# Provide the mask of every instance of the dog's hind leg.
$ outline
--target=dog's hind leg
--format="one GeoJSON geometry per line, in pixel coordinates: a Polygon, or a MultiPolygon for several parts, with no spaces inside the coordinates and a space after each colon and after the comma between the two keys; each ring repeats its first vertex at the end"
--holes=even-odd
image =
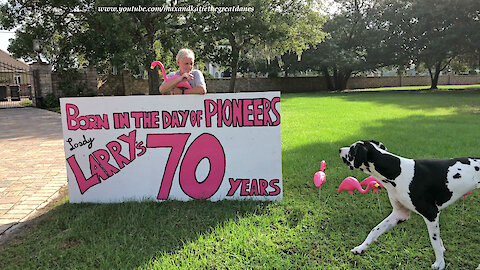
{"type": "Polygon", "coordinates": [[[391,214],[380,223],[374,228],[372,230],[368,235],[364,242],[350,251],[355,254],[360,254],[366,251],[366,250],[371,243],[377,240],[377,238],[385,232],[392,228],[398,224],[407,220],[410,218],[410,210],[403,207],[398,207],[393,210],[391,214]]]}
{"type": "Polygon", "coordinates": [[[436,259],[435,263],[430,267],[433,269],[437,269],[441,270],[445,268],[444,254],[445,250],[443,243],[440,237],[439,219],[439,215],[438,214],[434,221],[430,221],[430,220],[424,217],[428,230],[432,246],[434,250],[436,259]]]}

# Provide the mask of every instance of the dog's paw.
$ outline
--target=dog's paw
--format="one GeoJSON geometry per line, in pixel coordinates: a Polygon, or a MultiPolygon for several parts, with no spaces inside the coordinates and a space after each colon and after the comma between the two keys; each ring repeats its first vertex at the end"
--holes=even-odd
{"type": "Polygon", "coordinates": [[[439,270],[443,270],[445,267],[445,262],[443,261],[435,261],[435,262],[431,267],[432,269],[439,270]]]}
{"type": "Polygon", "coordinates": [[[361,254],[365,252],[367,248],[366,246],[361,245],[359,246],[358,246],[351,250],[352,253],[356,255],[361,254]]]}

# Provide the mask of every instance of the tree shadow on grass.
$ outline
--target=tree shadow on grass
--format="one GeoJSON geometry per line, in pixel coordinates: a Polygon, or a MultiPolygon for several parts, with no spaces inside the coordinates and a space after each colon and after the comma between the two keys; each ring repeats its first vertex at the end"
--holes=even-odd
{"type": "MultiPolygon", "coordinates": [[[[217,250],[205,243],[207,238],[213,241],[219,241],[208,232],[192,244],[199,248],[182,248],[160,257],[168,261],[172,261],[182,266],[189,256],[201,256],[207,263],[194,266],[213,267],[219,263],[226,268],[244,267],[266,265],[273,268],[280,265],[284,268],[322,269],[342,268],[383,269],[405,268],[410,269],[426,268],[435,260],[423,219],[414,213],[410,221],[386,234],[363,256],[353,256],[349,250],[362,242],[370,230],[390,213],[391,208],[386,191],[382,191],[378,194],[361,194],[357,192],[352,196],[346,193],[337,195],[337,189],[342,179],[350,175],[363,179],[366,175],[358,171],[350,171],[343,163],[338,155],[338,149],[360,139],[379,139],[391,147],[392,151],[405,156],[437,157],[441,158],[460,155],[472,155],[475,150],[470,147],[477,143],[476,136],[467,136],[453,145],[450,138],[457,135],[441,132],[453,129],[460,134],[472,133],[471,126],[454,121],[459,115],[448,115],[439,117],[419,116],[383,121],[379,124],[366,125],[360,132],[334,142],[323,142],[320,135],[315,142],[283,151],[284,201],[274,205],[255,217],[263,231],[256,234],[247,233],[247,237],[255,238],[267,235],[273,243],[263,240],[266,244],[260,244],[252,238],[251,244],[238,248],[235,255],[244,258],[239,267],[229,260],[228,254],[237,249],[237,243],[220,243],[225,247],[217,250]],[[327,160],[327,182],[322,187],[321,194],[313,183],[313,176],[323,159],[327,160]],[[246,250],[254,249],[257,244],[270,255],[253,255],[246,250]],[[425,134],[419,142],[408,127],[412,127],[417,134],[425,134]],[[400,143],[410,137],[408,148],[400,143]],[[266,220],[271,223],[262,226],[261,220],[266,220]],[[206,246],[209,252],[201,252],[206,246]]],[[[442,235],[446,241],[457,242],[465,236],[480,240],[479,236],[471,234],[476,225],[465,223],[460,229],[456,221],[461,219],[458,203],[443,212],[448,218],[442,221],[442,235]]],[[[455,268],[476,267],[475,261],[479,261],[478,252],[465,255],[461,252],[446,259],[455,268]]],[[[478,203],[471,203],[465,212],[478,212],[478,203]]],[[[245,226],[243,221],[251,217],[240,217],[237,227],[245,226]]],[[[474,194],[469,200],[478,202],[479,194],[474,194]]],[[[471,244],[468,250],[477,249],[471,244]]]]}
{"type": "MultiPolygon", "coordinates": [[[[425,116],[419,115],[403,118],[380,120],[363,126],[360,131],[333,142],[322,142],[320,134],[316,136],[318,142],[308,144],[283,152],[284,178],[284,191],[287,199],[295,195],[308,205],[304,209],[312,209],[316,216],[311,230],[302,232],[297,236],[308,242],[315,255],[310,255],[312,260],[319,258],[316,267],[328,268],[334,265],[342,265],[347,268],[382,269],[406,268],[410,269],[428,268],[435,259],[428,237],[426,226],[422,218],[412,212],[412,219],[379,238],[379,242],[374,243],[365,256],[354,256],[348,251],[362,242],[370,230],[390,213],[391,209],[386,190],[377,194],[362,194],[356,191],[353,196],[345,192],[337,195],[337,189],[343,179],[348,176],[353,176],[360,180],[369,176],[359,171],[351,171],[343,163],[338,154],[339,147],[348,146],[357,141],[371,139],[383,142],[390,152],[409,158],[445,158],[467,156],[480,156],[480,146],[478,138],[480,131],[480,119],[476,115],[452,114],[440,116],[425,116]],[[313,174],[318,171],[321,159],[327,161],[327,181],[322,187],[320,200],[318,194],[318,190],[313,183],[313,174]],[[311,236],[312,231],[318,234],[316,238],[311,236]]],[[[457,254],[446,254],[446,261],[455,269],[475,268],[480,262],[479,250],[461,239],[473,237],[479,241],[480,237],[474,233],[479,225],[466,222],[459,226],[457,221],[469,219],[479,211],[480,191],[466,198],[464,209],[462,203],[458,202],[443,211],[441,216],[442,236],[447,247],[460,243],[469,247],[464,248],[456,247],[457,254]]]]}
{"type": "MultiPolygon", "coordinates": [[[[366,175],[358,171],[350,171],[339,158],[338,149],[359,140],[372,139],[382,141],[392,152],[406,157],[425,158],[442,158],[460,156],[480,155],[478,144],[479,127],[477,117],[454,114],[441,116],[416,116],[396,119],[380,120],[373,124],[366,124],[361,130],[335,141],[322,142],[322,130],[309,134],[310,142],[300,146],[285,149],[282,153],[284,202],[274,204],[250,201],[222,201],[213,203],[208,201],[176,202],[172,201],[112,204],[62,204],[40,218],[36,224],[15,239],[0,251],[0,268],[18,267],[25,268],[130,268],[155,266],[158,261],[165,258],[181,266],[187,256],[203,259],[203,268],[217,268],[219,264],[227,268],[242,268],[268,266],[272,268],[316,268],[320,269],[345,268],[380,269],[406,268],[413,269],[426,268],[435,260],[423,220],[415,214],[411,220],[381,237],[364,256],[354,256],[348,251],[363,241],[369,231],[392,211],[385,190],[377,194],[336,194],[342,179],[350,175],[363,179],[366,175]],[[322,186],[321,195],[313,183],[313,176],[324,158],[327,162],[327,182],[322,186]],[[248,253],[246,249],[255,251],[264,254],[248,253]],[[240,246],[235,238],[244,239],[240,246]],[[212,246],[207,241],[216,242],[212,246]]],[[[478,243],[480,236],[473,233],[479,224],[466,222],[460,227],[457,221],[462,219],[458,203],[443,211],[447,219],[441,219],[442,235],[447,248],[467,237],[471,239],[468,243],[478,243]]],[[[454,268],[475,268],[480,260],[478,248],[471,244],[468,249],[459,247],[457,253],[446,257],[447,262],[454,268]]],[[[472,220],[468,213],[478,213],[479,194],[472,194],[467,200],[464,220],[472,220]]]]}
{"type": "Polygon", "coordinates": [[[338,97],[348,101],[357,102],[370,102],[377,105],[396,105],[403,108],[415,110],[417,109],[426,110],[432,110],[442,108],[450,108],[454,107],[459,112],[463,112],[480,113],[480,91],[471,91],[467,90],[463,91],[433,91],[427,90],[425,91],[395,91],[373,92],[361,92],[339,93],[310,93],[291,95],[287,94],[282,96],[282,104],[289,101],[289,99],[300,98],[306,98],[322,96],[338,97]],[[444,102],[447,97],[448,102],[444,102]]]}
{"type": "Polygon", "coordinates": [[[247,216],[263,214],[270,202],[248,201],[226,201],[213,202],[200,200],[191,202],[166,201],[161,203],[153,202],[132,202],[112,204],[74,204],[64,203],[38,218],[24,231],[9,241],[0,251],[1,258],[0,265],[4,269],[14,266],[25,269],[40,268],[108,268],[131,269],[142,265],[163,253],[174,252],[179,249],[186,243],[197,240],[201,235],[207,235],[226,222],[240,219],[247,216]]]}

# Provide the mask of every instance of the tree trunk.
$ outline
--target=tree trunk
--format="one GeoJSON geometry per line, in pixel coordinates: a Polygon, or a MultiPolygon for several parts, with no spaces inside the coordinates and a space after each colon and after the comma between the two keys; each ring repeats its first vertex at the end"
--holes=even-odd
{"type": "Polygon", "coordinates": [[[159,75],[157,69],[152,69],[149,67],[147,67],[148,73],[148,81],[149,91],[149,95],[156,95],[160,94],[159,91],[160,82],[159,79],[159,75]]]}
{"type": "Polygon", "coordinates": [[[156,58],[156,54],[154,44],[156,40],[155,36],[156,30],[153,22],[156,18],[151,16],[147,16],[143,23],[145,28],[147,32],[145,38],[150,46],[148,52],[146,56],[147,63],[144,64],[148,71],[148,75],[149,95],[160,95],[159,88],[160,84],[159,75],[157,69],[151,70],[150,65],[156,58]]]}
{"type": "Polygon", "coordinates": [[[441,62],[437,62],[436,66],[435,67],[435,72],[436,73],[432,74],[432,71],[429,67],[429,71],[431,79],[431,88],[429,89],[438,89],[438,83],[439,77],[441,70],[441,62]]]}
{"type": "Polygon", "coordinates": [[[239,55],[240,53],[238,49],[234,47],[232,47],[232,62],[231,64],[232,72],[231,76],[230,81],[229,91],[232,92],[236,93],[235,88],[236,77],[238,66],[239,59],[239,55]]]}
{"type": "Polygon", "coordinates": [[[327,85],[328,90],[331,91],[338,91],[345,90],[347,86],[347,83],[350,77],[352,72],[350,71],[343,72],[343,71],[336,69],[338,68],[333,68],[333,76],[330,75],[327,67],[323,67],[322,70],[323,74],[324,74],[327,85]]]}
{"type": "MultiPolygon", "coordinates": [[[[330,90],[338,91],[345,90],[347,85],[348,79],[349,79],[351,75],[351,71],[347,71],[345,72],[334,68],[333,81],[333,85],[328,85],[328,81],[332,81],[328,78],[327,84],[330,90]]],[[[325,73],[328,74],[328,73],[329,72],[325,73]]],[[[329,74],[328,77],[330,77],[329,74]]]]}
{"type": "Polygon", "coordinates": [[[347,72],[342,72],[340,89],[338,90],[345,90],[347,88],[347,84],[352,72],[350,71],[345,71],[347,72]]]}
{"type": "Polygon", "coordinates": [[[339,84],[337,88],[338,91],[345,90],[346,88],[347,78],[348,80],[347,75],[342,72],[341,71],[339,78],[339,84]]]}
{"type": "Polygon", "coordinates": [[[335,90],[334,89],[332,82],[332,79],[330,75],[327,67],[323,67],[323,69],[322,69],[324,74],[328,90],[331,91],[335,90]]]}
{"type": "Polygon", "coordinates": [[[339,90],[339,70],[338,72],[337,68],[334,68],[333,76],[334,82],[334,89],[335,91],[339,90]]]}

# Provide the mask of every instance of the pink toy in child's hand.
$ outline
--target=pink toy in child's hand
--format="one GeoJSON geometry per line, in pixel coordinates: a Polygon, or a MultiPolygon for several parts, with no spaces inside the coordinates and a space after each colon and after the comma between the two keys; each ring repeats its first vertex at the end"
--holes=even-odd
{"type": "Polygon", "coordinates": [[[379,184],[372,181],[369,182],[366,189],[364,191],[362,188],[360,184],[356,178],[352,177],[346,177],[339,186],[338,193],[340,193],[345,190],[349,192],[347,193],[353,194],[353,190],[357,190],[362,193],[366,193],[372,188],[377,187],[377,189],[380,185],[379,184]]]}
{"type": "MultiPolygon", "coordinates": [[[[154,69],[156,65],[160,65],[162,71],[162,75],[165,82],[166,82],[177,79],[178,78],[182,76],[180,75],[175,75],[168,78],[166,77],[166,73],[163,64],[159,61],[153,61],[151,65],[151,69],[154,69]]],[[[190,84],[187,81],[183,81],[176,85],[176,87],[180,87],[188,89],[190,89],[192,88],[190,84]]]]}
{"type": "Polygon", "coordinates": [[[368,186],[369,183],[372,182],[375,184],[378,184],[378,187],[374,185],[373,187],[373,191],[374,193],[378,193],[378,188],[384,189],[382,188],[384,188],[383,184],[372,176],[370,176],[366,178],[361,182],[360,183],[361,186],[368,186]]]}
{"type": "Polygon", "coordinates": [[[321,185],[326,182],[326,175],[324,171],[326,167],[326,163],[323,159],[323,161],[321,161],[321,166],[320,171],[316,172],[314,176],[314,182],[317,187],[321,188],[321,185]]]}

